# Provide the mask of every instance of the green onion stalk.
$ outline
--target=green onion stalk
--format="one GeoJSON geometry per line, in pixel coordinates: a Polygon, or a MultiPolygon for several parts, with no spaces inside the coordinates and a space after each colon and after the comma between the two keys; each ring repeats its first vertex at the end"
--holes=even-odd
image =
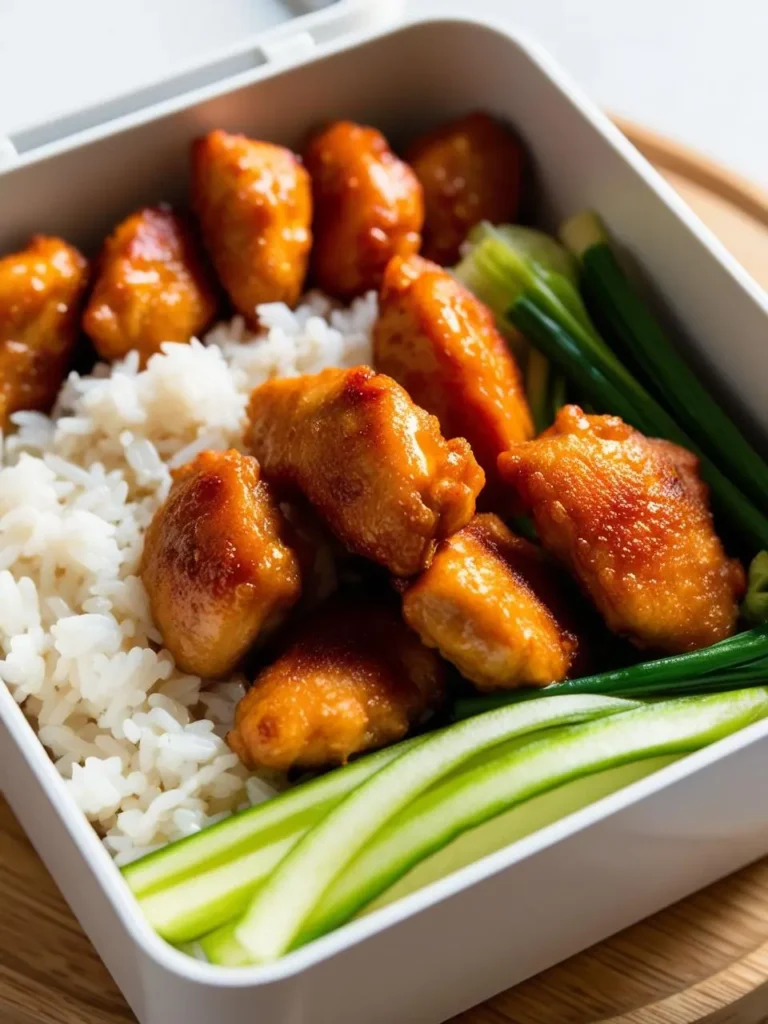
{"type": "Polygon", "coordinates": [[[572,285],[568,278],[561,278],[558,291],[552,287],[554,271],[543,276],[536,266],[509,245],[496,229],[485,226],[483,239],[474,247],[457,270],[460,277],[486,281],[486,290],[493,291],[497,304],[506,294],[507,304],[506,319],[522,332],[524,336],[565,373],[569,380],[597,407],[616,414],[648,436],[663,437],[695,452],[700,457],[702,477],[710,486],[717,511],[736,527],[753,548],[768,548],[768,517],[741,492],[679,426],[670,414],[627,369],[594,328],[579,298],[570,296],[572,285]],[[468,260],[472,265],[471,275],[465,272],[468,260]],[[567,303],[561,297],[569,294],[567,303]]]}

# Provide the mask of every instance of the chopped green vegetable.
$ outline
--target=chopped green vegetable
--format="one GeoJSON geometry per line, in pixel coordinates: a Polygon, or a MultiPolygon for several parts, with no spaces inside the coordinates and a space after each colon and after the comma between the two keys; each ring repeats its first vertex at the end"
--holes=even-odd
{"type": "MultiPolygon", "coordinates": [[[[700,459],[701,475],[711,488],[716,509],[733,523],[758,546],[768,546],[768,518],[739,491],[678,427],[668,414],[609,352],[607,358],[577,323],[571,323],[570,330],[556,318],[543,311],[537,302],[523,295],[511,305],[508,316],[527,338],[563,369],[582,391],[593,399],[597,405],[616,414],[648,436],[663,437],[697,453],[700,459]]],[[[598,346],[605,346],[601,338],[598,346]]]]}
{"type": "Polygon", "coordinates": [[[445,782],[420,797],[395,819],[390,821],[341,876],[319,904],[296,945],[302,944],[344,923],[421,860],[463,833],[517,804],[578,777],[644,758],[695,750],[768,715],[768,688],[658,703],[587,723],[558,729],[445,782]]]}
{"type": "Polygon", "coordinates": [[[762,625],[697,651],[632,665],[608,672],[552,684],[538,689],[522,688],[457,701],[454,710],[455,717],[461,719],[495,708],[546,697],[579,693],[597,693],[636,699],[723,691],[764,683],[768,678],[768,625],[762,625]]]}
{"type": "Polygon", "coordinates": [[[288,790],[262,804],[238,813],[195,834],[164,847],[123,867],[122,874],[135,896],[140,897],[184,879],[196,876],[201,870],[215,867],[293,833],[300,828],[305,830],[332,806],[373,773],[423,739],[419,737],[367,756],[344,767],[288,790]]]}
{"type": "Polygon", "coordinates": [[[574,287],[578,287],[579,274],[577,261],[568,249],[552,236],[542,231],[518,224],[495,226],[486,221],[479,224],[470,232],[469,239],[470,246],[477,244],[490,235],[498,235],[508,245],[531,263],[535,265],[540,272],[556,274],[568,280],[574,287]]]}
{"type": "Polygon", "coordinates": [[[768,551],[761,551],[753,559],[749,567],[747,592],[742,605],[742,613],[747,622],[755,624],[768,622],[768,551]]]}
{"type": "Polygon", "coordinates": [[[567,379],[563,373],[553,375],[550,398],[551,400],[551,416],[550,421],[553,422],[556,417],[557,413],[567,402],[567,379]]]}
{"type": "Polygon", "coordinates": [[[599,407],[618,415],[648,436],[664,437],[693,451],[700,457],[702,476],[710,486],[717,506],[756,546],[768,548],[768,518],[751,503],[698,448],[673,419],[624,366],[585,317],[574,315],[532,265],[507,245],[497,231],[489,234],[471,252],[474,279],[485,282],[498,301],[505,290],[508,301],[507,320],[520,330],[526,338],[561,368],[583,393],[599,407]]]}
{"type": "Polygon", "coordinates": [[[768,506],[768,465],[754,449],[702,383],[677,350],[648,306],[638,293],[618,262],[603,224],[595,214],[588,211],[570,219],[560,229],[561,238],[581,263],[586,286],[619,340],[651,383],[654,390],[697,444],[722,466],[727,467],[728,474],[740,488],[763,507],[768,506]]]}
{"type": "MultiPolygon", "coordinates": [[[[231,859],[175,881],[138,898],[139,905],[149,924],[166,940],[175,944],[191,941],[198,938],[241,913],[258,885],[265,880],[289,851],[314,823],[309,820],[294,819],[295,827],[284,836],[264,843],[257,848],[240,855],[233,853],[231,859]]],[[[328,801],[320,801],[316,808],[318,820],[329,809],[328,801]]]]}
{"type": "Polygon", "coordinates": [[[534,730],[623,710],[627,705],[611,698],[579,697],[565,705],[560,698],[512,709],[507,708],[439,730],[376,773],[347,797],[298,842],[259,889],[236,929],[236,939],[245,947],[256,964],[274,960],[290,949],[324,892],[366,842],[393,816],[421,793],[483,751],[534,730]]]}
{"type": "MultiPolygon", "coordinates": [[[[768,715],[768,688],[756,688],[727,694],[672,700],[635,708],[588,722],[555,729],[524,744],[502,747],[495,756],[408,797],[395,815],[388,815],[373,834],[366,828],[367,843],[355,843],[355,858],[344,856],[345,871],[338,871],[312,908],[289,946],[295,948],[344,923],[418,863],[457,837],[520,803],[574,779],[642,759],[694,751],[768,715]]],[[[200,944],[214,962],[233,965],[254,962],[254,951],[246,927],[228,925],[200,944]]],[[[318,860],[307,859],[303,867],[312,874],[329,848],[320,848],[318,860]]],[[[379,774],[393,774],[394,765],[379,774]]]]}
{"type": "Polygon", "coordinates": [[[546,357],[536,349],[531,349],[528,355],[526,370],[526,395],[533,419],[535,428],[537,434],[544,430],[552,422],[550,412],[550,379],[550,364],[546,357]]]}

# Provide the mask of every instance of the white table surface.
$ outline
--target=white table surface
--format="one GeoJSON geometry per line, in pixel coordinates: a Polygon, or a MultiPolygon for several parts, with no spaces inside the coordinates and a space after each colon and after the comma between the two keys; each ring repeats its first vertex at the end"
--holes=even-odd
{"type": "MultiPolygon", "coordinates": [[[[699,149],[744,175],[768,187],[768,0],[470,0],[405,0],[410,12],[491,14],[515,24],[545,45],[600,104],[699,149]]],[[[39,0],[0,0],[0,132],[7,132],[153,79],[155,75],[253,29],[256,18],[273,19],[281,0],[39,0]]]]}

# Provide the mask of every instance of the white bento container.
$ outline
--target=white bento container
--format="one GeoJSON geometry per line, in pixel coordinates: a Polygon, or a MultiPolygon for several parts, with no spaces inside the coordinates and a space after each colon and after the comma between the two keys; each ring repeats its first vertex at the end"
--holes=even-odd
{"type": "MultiPolygon", "coordinates": [[[[326,9],[316,11],[132,95],[18,133],[0,147],[0,251],[12,250],[36,230],[61,234],[91,253],[114,223],[139,203],[184,199],[189,141],[217,126],[297,146],[310,126],[341,115],[377,124],[396,141],[447,116],[481,107],[515,124],[532,156],[539,219],[547,222],[594,205],[644,270],[660,306],[758,431],[768,431],[768,305],[765,296],[602,114],[579,94],[547,56],[509,31],[470,21],[425,20],[387,29],[382,24],[393,7],[340,0],[326,9]]],[[[768,852],[768,720],[668,767],[507,846],[496,834],[496,851],[268,966],[231,971],[196,961],[167,946],[146,926],[116,867],[79,811],[18,707],[0,686],[0,786],[142,1024],[239,1024],[426,1024],[441,1021],[768,852]]]]}

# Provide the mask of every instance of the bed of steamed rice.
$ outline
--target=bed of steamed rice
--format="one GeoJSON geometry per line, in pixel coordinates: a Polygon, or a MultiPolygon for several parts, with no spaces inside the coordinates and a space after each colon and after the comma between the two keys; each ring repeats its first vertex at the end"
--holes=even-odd
{"type": "Polygon", "coordinates": [[[255,338],[240,317],[214,328],[201,343],[169,344],[140,372],[135,352],[110,368],[99,364],[90,376],[70,375],[51,418],[33,412],[14,416],[19,431],[4,440],[0,474],[0,676],[33,724],[77,803],[104,838],[105,845],[120,863],[198,829],[241,805],[265,799],[274,791],[270,780],[248,775],[222,739],[245,685],[240,677],[212,684],[179,672],[154,626],[138,571],[145,528],[170,488],[171,470],[205,448],[240,447],[248,391],[268,378],[370,362],[376,299],[373,293],[344,310],[334,309],[325,297],[310,294],[294,312],[280,303],[258,307],[265,332],[255,338]]]}

